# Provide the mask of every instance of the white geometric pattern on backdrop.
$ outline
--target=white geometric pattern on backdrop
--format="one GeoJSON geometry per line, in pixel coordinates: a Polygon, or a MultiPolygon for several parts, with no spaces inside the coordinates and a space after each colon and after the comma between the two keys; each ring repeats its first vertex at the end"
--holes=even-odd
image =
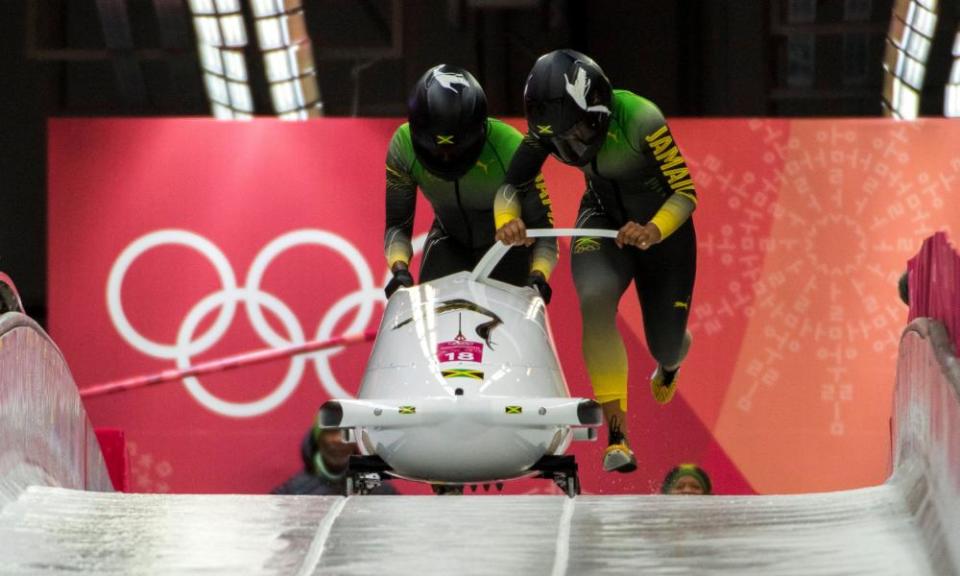
{"type": "Polygon", "coordinates": [[[869,138],[840,124],[827,126],[815,133],[815,146],[809,147],[773,121],[751,120],[749,129],[765,142],[764,164],[778,167],[769,178],[750,171],[741,172],[711,154],[692,164],[697,170],[698,184],[724,200],[733,218],[718,231],[705,231],[699,238],[700,258],[715,260],[730,271],[724,292],[708,294],[695,305],[689,326],[693,332],[703,330],[708,336],[723,331],[734,317],[762,315],[765,324],[763,345],[751,350],[747,372],[751,385],[737,400],[738,410],[749,414],[759,398],[779,385],[783,371],[781,364],[788,356],[808,355],[812,359],[810,379],[819,385],[810,391],[834,409],[829,433],[842,437],[847,431],[843,408],[854,400],[858,386],[848,378],[851,362],[866,354],[895,355],[900,337],[897,323],[906,312],[892,296],[907,257],[936,229],[936,213],[942,209],[960,175],[960,161],[931,174],[923,171],[912,176],[908,169],[918,133],[916,125],[896,124],[869,138]],[[783,268],[763,271],[764,257],[775,252],[794,255],[783,268]],[[775,239],[761,234],[759,223],[768,217],[786,222],[775,239]],[[829,308],[811,315],[809,307],[815,291],[831,295],[829,308]],[[902,253],[899,267],[881,267],[882,254],[902,253]],[[851,306],[839,295],[852,292],[858,294],[859,306],[851,306]],[[877,281],[887,292],[881,297],[869,291],[877,281]],[[842,250],[836,250],[835,237],[847,238],[842,250]],[[813,334],[806,345],[797,337],[813,334]],[[814,181],[829,186],[825,189],[815,189],[814,181]]]}

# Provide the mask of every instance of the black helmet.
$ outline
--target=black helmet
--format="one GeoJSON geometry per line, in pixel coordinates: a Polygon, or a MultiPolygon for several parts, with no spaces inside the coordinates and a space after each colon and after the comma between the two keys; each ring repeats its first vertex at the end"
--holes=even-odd
{"type": "Polygon", "coordinates": [[[449,179],[461,177],[474,165],[480,154],[486,139],[487,111],[484,91],[474,77],[467,71],[459,67],[441,64],[430,69],[416,82],[408,101],[408,117],[413,147],[418,158],[428,170],[438,176],[449,179]]]}
{"type": "Polygon", "coordinates": [[[612,104],[612,87],[600,67],[590,58],[576,51],[565,49],[551,52],[540,57],[534,65],[527,79],[524,92],[525,112],[530,132],[546,144],[548,149],[564,163],[572,165],[584,165],[593,158],[604,142],[609,124],[612,104]]]}

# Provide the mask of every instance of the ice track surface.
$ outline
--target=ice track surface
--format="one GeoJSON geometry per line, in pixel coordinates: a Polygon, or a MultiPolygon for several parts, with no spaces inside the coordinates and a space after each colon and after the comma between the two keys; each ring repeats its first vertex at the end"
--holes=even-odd
{"type": "Polygon", "coordinates": [[[558,496],[356,496],[351,498],[307,496],[213,496],[122,494],[110,492],[103,461],[70,375],[56,347],[36,324],[17,312],[0,313],[0,575],[73,574],[119,575],[156,574],[374,574],[637,574],[892,575],[957,574],[960,551],[960,473],[955,455],[960,454],[960,369],[941,325],[923,320],[912,323],[901,340],[894,408],[894,473],[884,485],[846,492],[782,496],[582,496],[574,499],[558,496]]]}
{"type": "Polygon", "coordinates": [[[0,516],[0,574],[253,574],[492,574],[867,574],[916,575],[933,574],[921,537],[897,488],[887,485],[862,490],[816,495],[757,497],[691,497],[629,496],[611,497],[509,496],[499,497],[363,496],[350,498],[307,496],[179,496],[100,494],[55,488],[30,488],[0,516]]]}

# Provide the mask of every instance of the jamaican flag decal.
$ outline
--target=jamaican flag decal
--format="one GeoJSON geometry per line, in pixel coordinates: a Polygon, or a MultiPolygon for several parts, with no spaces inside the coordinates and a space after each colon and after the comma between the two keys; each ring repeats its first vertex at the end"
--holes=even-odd
{"type": "Polygon", "coordinates": [[[482,371],[478,370],[462,369],[446,369],[441,371],[443,378],[468,378],[482,380],[484,375],[482,371]]]}

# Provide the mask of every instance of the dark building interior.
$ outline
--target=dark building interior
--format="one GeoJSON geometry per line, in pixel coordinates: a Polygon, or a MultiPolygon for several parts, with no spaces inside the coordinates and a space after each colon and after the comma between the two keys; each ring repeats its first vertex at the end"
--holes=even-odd
{"type": "MultiPolygon", "coordinates": [[[[615,86],[630,89],[656,102],[667,116],[881,116],[884,111],[884,59],[898,11],[895,0],[678,0],[674,2],[543,0],[304,0],[301,7],[309,36],[323,116],[405,116],[405,98],[411,84],[426,68],[443,61],[471,69],[486,89],[492,116],[522,116],[522,86],[536,56],[562,46],[584,51],[602,65],[615,86]]],[[[211,114],[188,0],[6,0],[0,3],[0,67],[6,88],[0,92],[0,187],[0,269],[17,279],[27,310],[41,321],[45,316],[45,121],[51,117],[88,116],[207,116],[211,114]]],[[[920,115],[943,115],[943,86],[950,72],[957,7],[955,2],[941,2],[938,28],[929,51],[920,115]]],[[[270,91],[255,41],[245,45],[254,115],[271,116],[270,91]]],[[[242,17],[250,30],[256,25],[250,2],[241,2],[242,17]]]]}

